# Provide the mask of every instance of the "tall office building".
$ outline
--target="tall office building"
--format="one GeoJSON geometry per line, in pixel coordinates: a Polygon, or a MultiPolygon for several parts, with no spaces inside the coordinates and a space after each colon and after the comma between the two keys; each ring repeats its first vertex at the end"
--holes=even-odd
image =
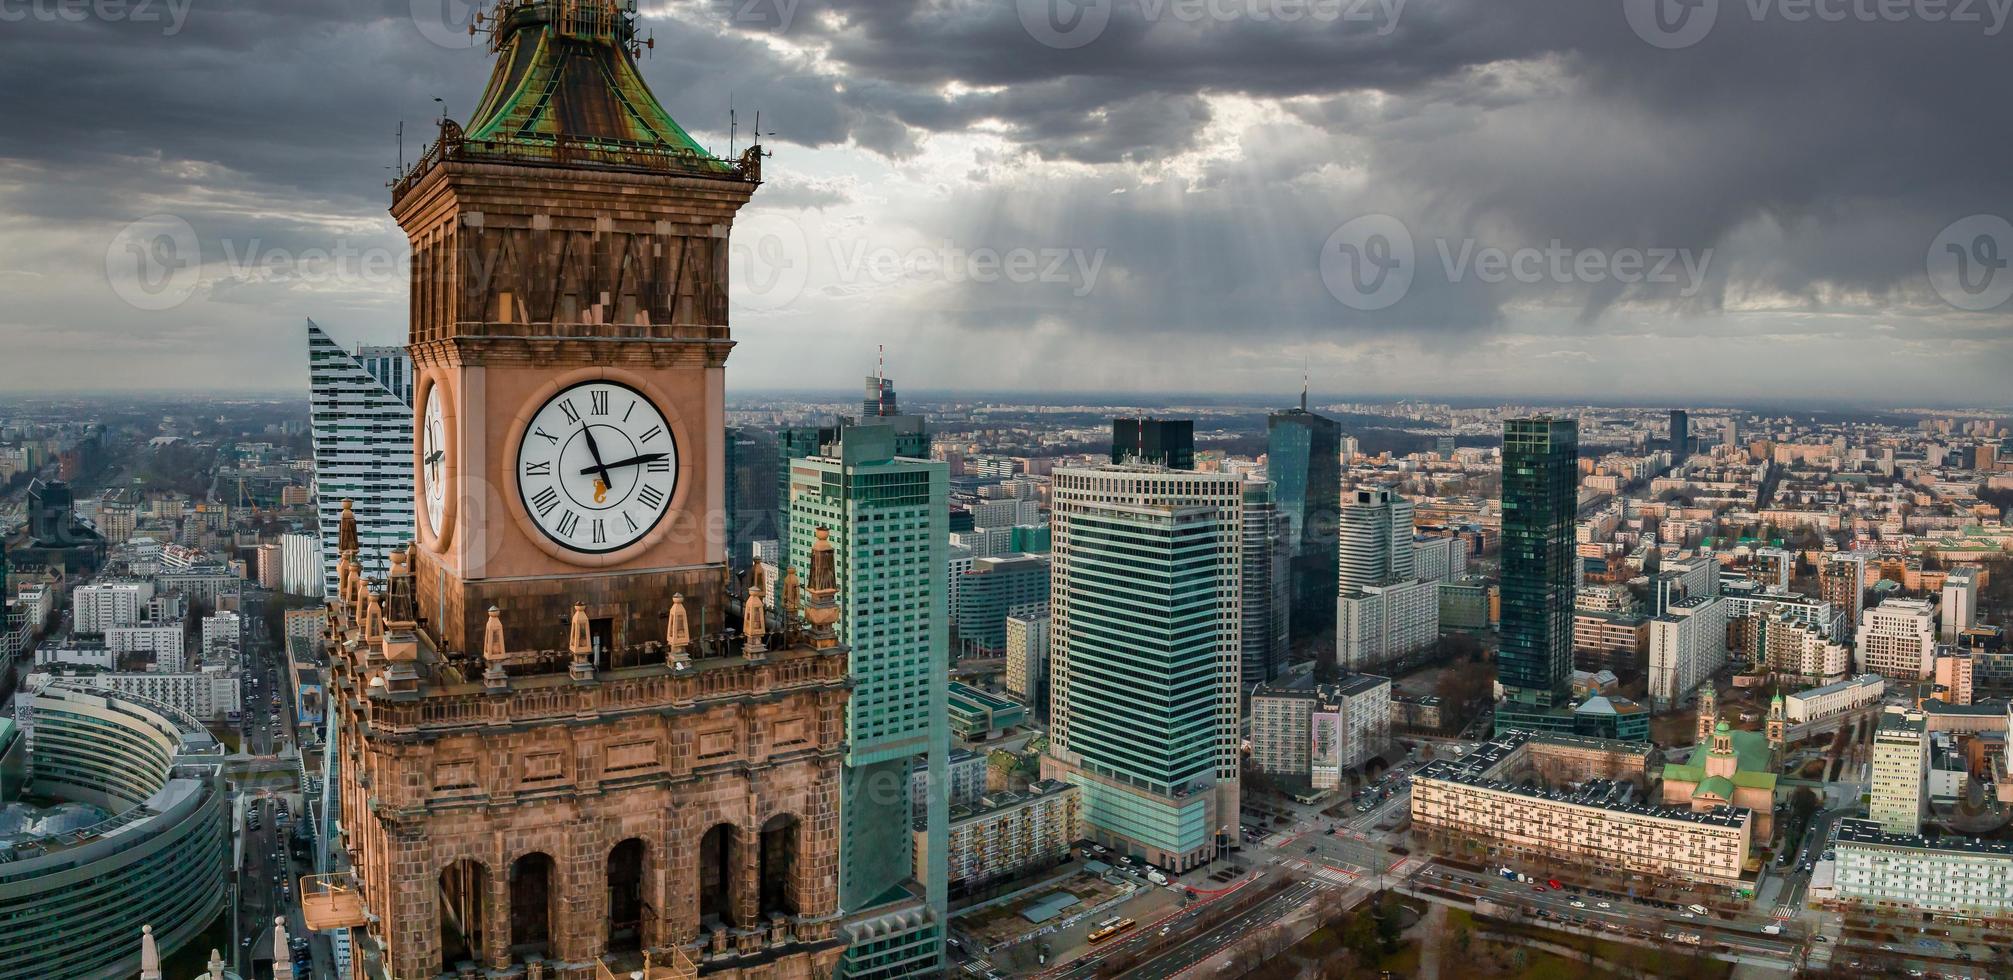
{"type": "Polygon", "coordinates": [[[381,578],[388,572],[388,552],[411,540],[415,533],[413,453],[413,371],[406,350],[400,347],[361,347],[353,354],[337,344],[311,319],[306,323],[311,387],[311,426],[322,559],[321,579],[324,597],[334,597],[336,587],[337,533],[345,500],[351,501],[359,532],[366,578],[381,578]]]}
{"type": "Polygon", "coordinates": [[[1928,600],[1898,599],[1887,600],[1863,612],[1856,636],[1856,645],[1860,671],[1906,682],[1920,681],[1930,676],[1933,668],[1936,644],[1936,608],[1928,600]]]}
{"type": "Polygon", "coordinates": [[[728,428],[725,442],[727,472],[725,519],[730,564],[737,572],[744,571],[752,560],[752,547],[756,541],[776,540],[784,533],[778,522],[777,496],[780,485],[777,441],[774,434],[760,430],[744,428],[728,428]]]}
{"type": "Polygon", "coordinates": [[[1053,565],[1050,604],[1050,742],[1042,773],[1081,787],[1087,836],[1176,872],[1208,862],[1225,844],[1239,814],[1239,702],[1243,480],[1235,475],[1197,473],[1141,464],[1056,470],[1052,486],[1053,565]]]}
{"type": "Polygon", "coordinates": [[[1157,464],[1173,469],[1190,470],[1194,468],[1193,420],[1119,417],[1113,420],[1113,444],[1110,457],[1113,464],[1140,463],[1157,464]]]}
{"type": "Polygon", "coordinates": [[[1267,475],[1277,488],[1277,508],[1288,519],[1291,551],[1291,603],[1290,636],[1295,643],[1325,645],[1332,636],[1335,612],[1333,601],[1338,592],[1335,525],[1341,492],[1341,436],[1338,422],[1307,410],[1305,389],[1299,407],[1268,416],[1267,475]]]}
{"type": "Polygon", "coordinates": [[[1859,622],[1865,593],[1868,586],[1868,554],[1857,552],[1842,552],[1823,555],[1819,562],[1819,597],[1832,605],[1848,629],[1859,622]]]}
{"type": "Polygon", "coordinates": [[[1415,578],[1414,507],[1411,501],[1389,489],[1354,489],[1341,504],[1337,519],[1338,595],[1370,587],[1415,578]]]}
{"type": "Polygon", "coordinates": [[[1497,728],[1503,730],[1516,712],[1544,713],[1567,704],[1570,693],[1578,467],[1576,421],[1543,416],[1505,419],[1502,473],[1501,644],[1498,656],[1499,681],[1505,690],[1506,703],[1497,713],[1497,728]]]}
{"type": "Polygon", "coordinates": [[[1244,489],[1243,534],[1242,648],[1241,669],[1244,689],[1282,677],[1287,665],[1289,639],[1292,535],[1289,517],[1279,511],[1275,497],[1276,485],[1265,481],[1248,481],[1244,489]]]}
{"type": "Polygon", "coordinates": [[[839,887],[844,929],[851,941],[841,971],[848,977],[936,976],[942,964],[945,937],[948,722],[949,618],[947,606],[948,464],[898,455],[899,431],[888,424],[844,426],[818,453],[789,461],[790,487],[785,501],[792,555],[808,554],[820,527],[830,529],[841,599],[840,637],[851,646],[852,694],[849,706],[840,816],[839,887]],[[913,881],[910,773],[917,756],[927,759],[926,853],[933,857],[921,882],[913,881]]]}
{"type": "Polygon", "coordinates": [[[1669,411],[1669,441],[1673,462],[1681,462],[1691,455],[1692,448],[1688,412],[1682,409],[1674,409],[1669,411]]]}
{"type": "Polygon", "coordinates": [[[1939,639],[1948,643],[1955,643],[1963,632],[1975,625],[1978,605],[1979,569],[1971,567],[1960,567],[1950,570],[1943,586],[1939,611],[1939,639]]]}

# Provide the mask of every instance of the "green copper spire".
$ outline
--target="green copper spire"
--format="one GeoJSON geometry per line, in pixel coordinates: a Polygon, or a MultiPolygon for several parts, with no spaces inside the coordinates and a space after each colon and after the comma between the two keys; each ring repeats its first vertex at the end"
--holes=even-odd
{"type": "Polygon", "coordinates": [[[729,175],[735,168],[706,152],[662,107],[637,70],[633,0],[499,0],[493,12],[477,22],[490,32],[498,57],[478,110],[460,135],[466,154],[565,164],[684,169],[729,175]]]}

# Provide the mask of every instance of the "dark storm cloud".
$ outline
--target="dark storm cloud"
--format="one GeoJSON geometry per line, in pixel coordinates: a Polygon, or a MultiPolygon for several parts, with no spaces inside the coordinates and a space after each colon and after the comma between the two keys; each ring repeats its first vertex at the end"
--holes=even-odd
{"type": "MultiPolygon", "coordinates": [[[[1014,0],[677,0],[644,4],[655,45],[642,70],[675,117],[723,152],[729,101],[741,111],[744,144],[756,109],[772,144],[869,153],[896,170],[923,156],[932,137],[984,132],[1003,146],[975,149],[974,184],[882,209],[955,242],[1102,251],[1103,273],[1087,293],[1069,284],[969,283],[904,316],[975,332],[1056,323],[1123,343],[1168,332],[1230,337],[1246,351],[1390,331],[1444,347],[1499,329],[1533,303],[1565,310],[1566,329],[1611,333],[1647,306],[1674,332],[1738,303],[1862,318],[1852,336],[1980,335],[1927,292],[1923,255],[1941,227],[2013,202],[2013,113],[2004,97],[2009,37],[1978,24],[1793,21],[1763,0],[1721,0],[1712,33],[1692,46],[1666,51],[1639,38],[1616,5],[1535,0],[1335,1],[1366,19],[1276,19],[1294,0],[1110,0],[1102,33],[1074,49],[1039,44],[1014,0]],[[1703,288],[1691,291],[1612,282],[1491,285],[1440,275],[1432,248],[1498,246],[1713,251],[1703,288]],[[1402,303],[1368,312],[1337,303],[1316,259],[1331,231],[1362,214],[1391,214],[1418,240],[1422,274],[1402,303]],[[1232,105],[1270,107],[1248,121],[1232,105]]],[[[212,261],[226,248],[398,247],[384,214],[402,119],[406,160],[416,156],[440,111],[465,120],[490,66],[461,30],[472,8],[456,0],[194,0],[176,31],[133,20],[0,23],[0,85],[11,94],[0,145],[0,290],[26,297],[0,329],[42,330],[64,317],[68,298],[50,275],[98,261],[113,228],[163,211],[187,218],[212,261]]],[[[397,318],[396,296],[312,294],[293,283],[239,275],[202,293],[225,312],[295,321],[288,297],[397,318]]],[[[761,207],[829,209],[859,199],[862,187],[790,177],[786,151],[761,207]]],[[[117,309],[78,328],[117,330],[117,309]]]]}

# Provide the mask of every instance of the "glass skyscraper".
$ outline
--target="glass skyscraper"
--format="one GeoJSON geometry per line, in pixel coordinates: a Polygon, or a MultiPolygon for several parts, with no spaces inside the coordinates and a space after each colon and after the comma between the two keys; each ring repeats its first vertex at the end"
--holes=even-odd
{"type": "Polygon", "coordinates": [[[884,978],[937,976],[943,961],[948,817],[948,465],[898,453],[906,435],[899,427],[875,422],[828,430],[829,442],[799,456],[786,444],[788,554],[808,556],[818,528],[829,529],[843,610],[838,631],[849,647],[854,685],[847,716],[848,749],[841,800],[840,901],[850,945],[840,968],[846,977],[884,978]],[[927,759],[925,826],[932,861],[924,881],[914,881],[910,775],[914,758],[927,759]]]}
{"type": "Polygon", "coordinates": [[[1340,430],[1337,422],[1307,410],[1303,393],[1302,406],[1268,416],[1267,477],[1275,484],[1277,505],[1289,524],[1291,593],[1289,633],[1294,644],[1323,646],[1333,641],[1338,590],[1338,560],[1336,524],[1341,489],[1340,430]]]}
{"type": "MultiPolygon", "coordinates": [[[[1577,489],[1577,423],[1571,420],[1541,416],[1505,420],[1502,477],[1501,647],[1498,656],[1499,679],[1505,690],[1506,708],[1543,710],[1566,706],[1570,696],[1577,489]]],[[[1504,727],[1503,711],[1498,712],[1498,728],[1504,727]]]]}
{"type": "Polygon", "coordinates": [[[325,594],[332,597],[336,592],[339,526],[343,500],[352,500],[359,533],[360,557],[367,578],[387,575],[390,551],[416,539],[411,362],[404,347],[361,347],[352,355],[311,320],[306,324],[311,388],[311,427],[325,594]]]}
{"type": "Polygon", "coordinates": [[[1114,464],[1140,462],[1162,465],[1173,469],[1190,470],[1194,469],[1194,451],[1193,420],[1186,420],[1122,417],[1113,419],[1113,443],[1110,458],[1114,464]]]}
{"type": "Polygon", "coordinates": [[[1053,485],[1050,621],[1050,746],[1043,773],[1081,787],[1086,836],[1157,865],[1183,871],[1209,861],[1238,817],[1238,692],[1240,672],[1244,480],[1234,475],[1197,473],[1146,465],[1057,470],[1053,485]]]}

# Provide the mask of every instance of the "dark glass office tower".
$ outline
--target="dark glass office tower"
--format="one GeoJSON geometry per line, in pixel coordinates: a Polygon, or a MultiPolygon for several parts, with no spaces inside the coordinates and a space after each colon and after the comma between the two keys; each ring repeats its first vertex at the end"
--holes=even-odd
{"type": "Polygon", "coordinates": [[[1301,407],[1271,414],[1268,421],[1267,476],[1277,489],[1277,508],[1289,522],[1291,596],[1289,635],[1294,647],[1333,644],[1338,582],[1337,524],[1340,498],[1340,428],[1338,422],[1306,410],[1304,398],[1301,407]]]}
{"type": "Polygon", "coordinates": [[[1688,411],[1680,409],[1669,411],[1669,435],[1670,447],[1674,461],[1681,461],[1687,458],[1692,452],[1691,438],[1689,432],[1688,411]]]}
{"type": "Polygon", "coordinates": [[[1577,426],[1575,421],[1542,417],[1505,420],[1502,489],[1501,647],[1498,658],[1499,679],[1506,690],[1506,701],[1525,707],[1546,708],[1567,704],[1570,693],[1577,487],[1577,426]]]}
{"type": "Polygon", "coordinates": [[[1121,417],[1113,419],[1113,442],[1111,457],[1112,463],[1142,462],[1162,465],[1172,469],[1194,470],[1193,420],[1181,420],[1121,417]]]}

